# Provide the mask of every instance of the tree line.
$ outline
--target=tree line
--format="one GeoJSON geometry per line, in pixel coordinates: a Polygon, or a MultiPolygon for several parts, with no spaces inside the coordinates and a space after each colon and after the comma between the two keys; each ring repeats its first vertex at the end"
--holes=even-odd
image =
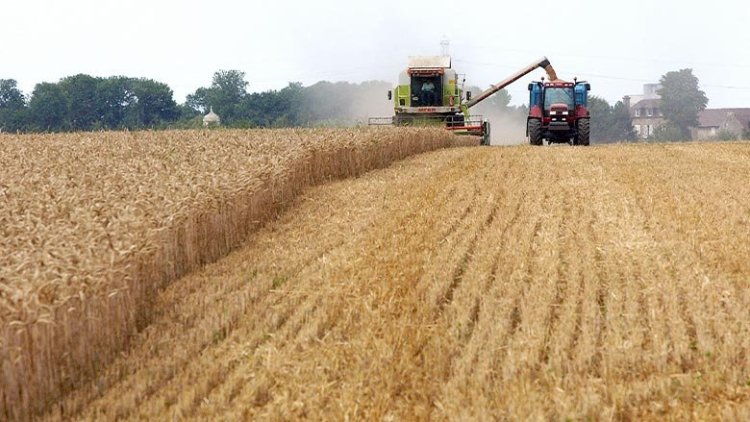
{"type": "Polygon", "coordinates": [[[360,104],[374,101],[386,114],[388,103],[384,96],[391,84],[383,82],[365,82],[360,84],[320,82],[306,88],[299,83],[292,83],[280,90],[250,93],[243,71],[223,70],[215,73],[210,86],[200,88],[188,95],[184,104],[176,103],[172,89],[168,85],[151,79],[116,76],[104,78],[81,74],[64,78],[55,83],[38,83],[29,95],[24,95],[14,79],[0,79],[0,132],[49,132],[134,129],[189,128],[202,126],[202,117],[211,107],[221,117],[224,127],[283,127],[334,124],[346,125],[364,121],[368,111],[360,104]]]}
{"type": "Polygon", "coordinates": [[[181,112],[173,97],[172,90],[165,84],[148,79],[120,77],[101,78],[80,74],[64,78],[56,83],[41,83],[36,85],[32,93],[28,98],[20,91],[15,80],[0,80],[0,128],[5,131],[43,132],[48,131],[78,131],[127,128],[135,129],[158,126],[166,122],[177,121],[181,112]]]}

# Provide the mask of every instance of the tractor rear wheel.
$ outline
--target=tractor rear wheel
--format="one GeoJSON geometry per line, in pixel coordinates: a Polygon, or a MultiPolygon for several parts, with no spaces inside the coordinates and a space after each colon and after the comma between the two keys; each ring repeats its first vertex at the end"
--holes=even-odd
{"type": "Polygon", "coordinates": [[[576,145],[589,146],[590,144],[590,120],[586,118],[587,119],[580,119],[576,122],[577,127],[576,145]]]}
{"type": "Polygon", "coordinates": [[[527,123],[527,130],[530,144],[533,145],[539,146],[543,145],[541,122],[539,119],[529,119],[527,123]]]}

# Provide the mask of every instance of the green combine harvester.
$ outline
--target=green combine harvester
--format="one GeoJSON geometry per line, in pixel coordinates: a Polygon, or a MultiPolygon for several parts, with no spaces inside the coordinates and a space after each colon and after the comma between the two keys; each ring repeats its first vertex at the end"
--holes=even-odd
{"type": "Polygon", "coordinates": [[[450,56],[418,56],[409,58],[407,69],[400,74],[398,85],[394,90],[388,92],[388,98],[394,102],[394,117],[374,117],[369,119],[369,125],[422,126],[442,126],[458,134],[481,137],[481,145],[490,145],[490,123],[479,115],[470,115],[469,109],[490,96],[539,67],[546,70],[551,80],[556,80],[557,76],[548,59],[545,57],[524,68],[483,92],[473,99],[470,92],[464,90],[464,80],[459,81],[459,74],[452,68],[450,56]]]}

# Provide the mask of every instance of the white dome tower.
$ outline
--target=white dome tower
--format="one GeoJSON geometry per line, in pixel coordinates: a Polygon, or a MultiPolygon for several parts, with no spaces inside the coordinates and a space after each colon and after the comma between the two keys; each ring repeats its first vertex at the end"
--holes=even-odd
{"type": "Polygon", "coordinates": [[[214,112],[212,107],[211,106],[209,113],[203,117],[203,126],[205,127],[212,126],[216,126],[220,125],[221,121],[219,115],[215,114],[214,112]]]}

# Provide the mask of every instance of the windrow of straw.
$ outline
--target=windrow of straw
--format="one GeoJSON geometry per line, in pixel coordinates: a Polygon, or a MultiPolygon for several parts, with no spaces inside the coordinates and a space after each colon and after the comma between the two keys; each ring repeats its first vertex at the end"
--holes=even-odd
{"type": "Polygon", "coordinates": [[[469,138],[457,138],[439,129],[333,129],[241,131],[191,131],[15,136],[0,136],[0,410],[0,419],[28,420],[93,375],[128,345],[129,338],[153,319],[151,301],[157,291],[176,277],[225,255],[259,225],[289,204],[302,189],[332,179],[354,176],[414,154],[449,146],[474,144],[469,138]]]}

